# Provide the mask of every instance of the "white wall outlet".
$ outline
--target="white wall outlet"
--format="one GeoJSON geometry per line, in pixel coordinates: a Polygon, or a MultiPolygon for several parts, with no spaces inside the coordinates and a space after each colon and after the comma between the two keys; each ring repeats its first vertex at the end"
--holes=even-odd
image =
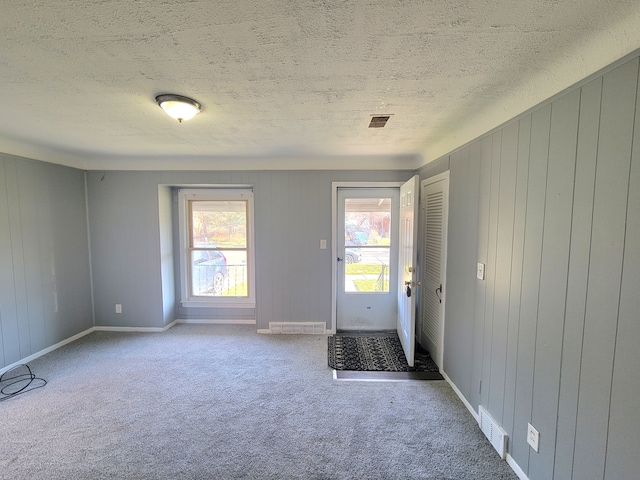
{"type": "Polygon", "coordinates": [[[539,432],[530,424],[528,424],[527,437],[527,441],[528,443],[535,452],[538,452],[539,448],[539,432]]]}
{"type": "Polygon", "coordinates": [[[325,239],[321,239],[320,242],[320,249],[326,249],[327,247],[327,241],[325,239]]]}
{"type": "Polygon", "coordinates": [[[120,304],[115,304],[115,313],[118,314],[122,314],[122,305],[120,304]]]}
{"type": "Polygon", "coordinates": [[[483,263],[477,263],[477,279],[482,280],[486,279],[485,278],[485,264],[483,263]]]}

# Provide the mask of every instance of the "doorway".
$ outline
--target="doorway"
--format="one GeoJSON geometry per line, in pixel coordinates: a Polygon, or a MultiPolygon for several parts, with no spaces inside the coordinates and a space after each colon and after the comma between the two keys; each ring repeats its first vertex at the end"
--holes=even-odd
{"type": "Polygon", "coordinates": [[[392,330],[396,329],[398,278],[398,231],[399,191],[398,187],[337,187],[335,242],[336,263],[335,274],[336,320],[335,324],[338,331],[377,331],[392,330]]]}

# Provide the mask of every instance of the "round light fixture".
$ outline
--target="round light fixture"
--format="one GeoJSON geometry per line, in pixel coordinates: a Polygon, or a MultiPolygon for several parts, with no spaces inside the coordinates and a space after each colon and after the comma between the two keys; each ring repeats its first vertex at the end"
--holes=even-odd
{"type": "Polygon", "coordinates": [[[156,103],[164,110],[166,114],[180,122],[191,119],[200,112],[201,108],[200,104],[194,100],[183,96],[171,94],[163,94],[156,97],[156,103]]]}

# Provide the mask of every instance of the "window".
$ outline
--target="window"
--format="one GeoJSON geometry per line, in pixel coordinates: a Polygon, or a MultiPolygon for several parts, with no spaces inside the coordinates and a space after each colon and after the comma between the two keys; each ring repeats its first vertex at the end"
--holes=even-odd
{"type": "Polygon", "coordinates": [[[391,237],[391,198],[344,198],[344,220],[345,224],[344,245],[344,293],[389,293],[389,288],[391,237]]]}
{"type": "Polygon", "coordinates": [[[235,189],[216,188],[206,189],[181,189],[179,193],[180,213],[181,279],[183,306],[239,307],[250,308],[255,306],[253,238],[253,194],[251,188],[235,189]]]}

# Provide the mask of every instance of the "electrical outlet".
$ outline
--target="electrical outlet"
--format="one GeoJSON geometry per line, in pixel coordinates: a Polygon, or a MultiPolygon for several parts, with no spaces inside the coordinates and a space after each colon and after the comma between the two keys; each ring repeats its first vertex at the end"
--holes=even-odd
{"type": "Polygon", "coordinates": [[[122,305],[120,304],[115,304],[115,313],[118,314],[122,314],[122,305]]]}
{"type": "Polygon", "coordinates": [[[484,280],[485,276],[485,264],[481,263],[477,263],[477,279],[482,280],[484,280]]]}
{"type": "Polygon", "coordinates": [[[528,424],[527,437],[527,442],[535,452],[538,452],[539,448],[539,432],[530,424],[528,424]]]}

